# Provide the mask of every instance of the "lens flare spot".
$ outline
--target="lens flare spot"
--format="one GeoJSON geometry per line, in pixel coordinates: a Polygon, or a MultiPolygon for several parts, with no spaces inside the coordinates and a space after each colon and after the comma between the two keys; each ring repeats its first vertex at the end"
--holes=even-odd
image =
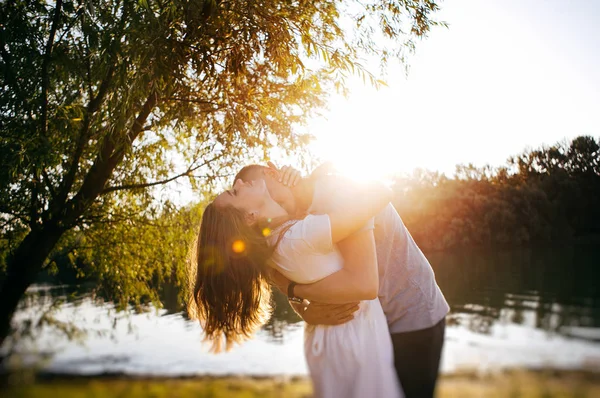
{"type": "Polygon", "coordinates": [[[267,227],[262,230],[262,232],[263,236],[267,237],[271,234],[271,230],[267,227]]]}
{"type": "Polygon", "coordinates": [[[237,240],[233,242],[232,247],[233,252],[238,253],[243,253],[245,250],[245,243],[241,240],[237,240]]]}

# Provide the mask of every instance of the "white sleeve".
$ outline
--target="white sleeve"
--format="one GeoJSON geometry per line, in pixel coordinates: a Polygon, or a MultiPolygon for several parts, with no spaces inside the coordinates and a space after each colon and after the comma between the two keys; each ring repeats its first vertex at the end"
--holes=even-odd
{"type": "Polygon", "coordinates": [[[313,283],[341,269],[343,264],[343,260],[333,244],[331,234],[331,223],[328,215],[309,215],[302,220],[297,221],[285,234],[279,243],[272,258],[273,264],[289,279],[299,283],[313,283]]]}
{"type": "Polygon", "coordinates": [[[311,248],[316,252],[321,253],[328,253],[335,249],[332,240],[332,235],[330,218],[326,213],[321,215],[308,215],[302,220],[298,221],[300,224],[300,238],[311,248]]]}

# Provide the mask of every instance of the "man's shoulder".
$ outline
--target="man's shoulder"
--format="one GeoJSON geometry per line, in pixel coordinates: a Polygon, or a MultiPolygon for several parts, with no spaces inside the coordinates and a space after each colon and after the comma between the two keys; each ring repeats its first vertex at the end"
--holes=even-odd
{"type": "Polygon", "coordinates": [[[312,203],[309,211],[313,213],[322,213],[330,211],[337,203],[355,190],[356,183],[349,178],[348,177],[334,174],[319,176],[319,177],[315,179],[312,203]]]}
{"type": "Polygon", "coordinates": [[[349,193],[354,192],[361,186],[361,182],[354,180],[348,176],[336,174],[330,174],[321,176],[315,179],[314,185],[315,191],[319,190],[325,192],[334,192],[349,193]]]}
{"type": "Polygon", "coordinates": [[[322,175],[316,178],[315,179],[315,187],[319,186],[323,188],[334,186],[351,185],[355,183],[353,180],[346,176],[338,174],[328,174],[326,175],[322,175]]]}

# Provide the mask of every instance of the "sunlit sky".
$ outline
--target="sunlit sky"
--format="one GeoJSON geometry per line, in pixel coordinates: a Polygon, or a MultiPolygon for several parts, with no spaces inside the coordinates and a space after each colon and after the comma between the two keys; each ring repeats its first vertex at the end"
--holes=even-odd
{"type": "Polygon", "coordinates": [[[350,97],[332,96],[325,117],[312,120],[306,128],[318,138],[310,147],[322,160],[331,160],[346,172],[381,175],[399,172],[409,172],[418,167],[452,174],[457,163],[501,166],[510,155],[517,154],[527,147],[535,147],[584,134],[600,137],[600,0],[448,0],[441,3],[442,9],[436,18],[449,23],[449,28],[435,28],[425,40],[418,42],[416,52],[411,58],[408,77],[400,67],[391,68],[388,78],[388,86],[378,90],[364,85],[358,77],[351,85],[350,97]]]}

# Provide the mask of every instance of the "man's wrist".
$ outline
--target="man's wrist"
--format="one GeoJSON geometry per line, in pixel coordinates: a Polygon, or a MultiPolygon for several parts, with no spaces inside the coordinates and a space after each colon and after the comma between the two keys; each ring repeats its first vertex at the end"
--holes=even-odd
{"type": "Polygon", "coordinates": [[[292,281],[291,281],[288,283],[287,290],[288,299],[289,298],[295,297],[294,293],[294,289],[297,284],[296,282],[292,281]]]}
{"type": "Polygon", "coordinates": [[[301,303],[303,302],[303,298],[299,297],[295,294],[295,287],[298,286],[296,282],[291,281],[288,285],[287,292],[289,302],[290,301],[296,303],[301,303]]]}
{"type": "Polygon", "coordinates": [[[305,286],[307,285],[301,284],[296,284],[294,287],[293,291],[295,296],[298,297],[302,298],[306,298],[305,289],[306,291],[305,286]]]}

